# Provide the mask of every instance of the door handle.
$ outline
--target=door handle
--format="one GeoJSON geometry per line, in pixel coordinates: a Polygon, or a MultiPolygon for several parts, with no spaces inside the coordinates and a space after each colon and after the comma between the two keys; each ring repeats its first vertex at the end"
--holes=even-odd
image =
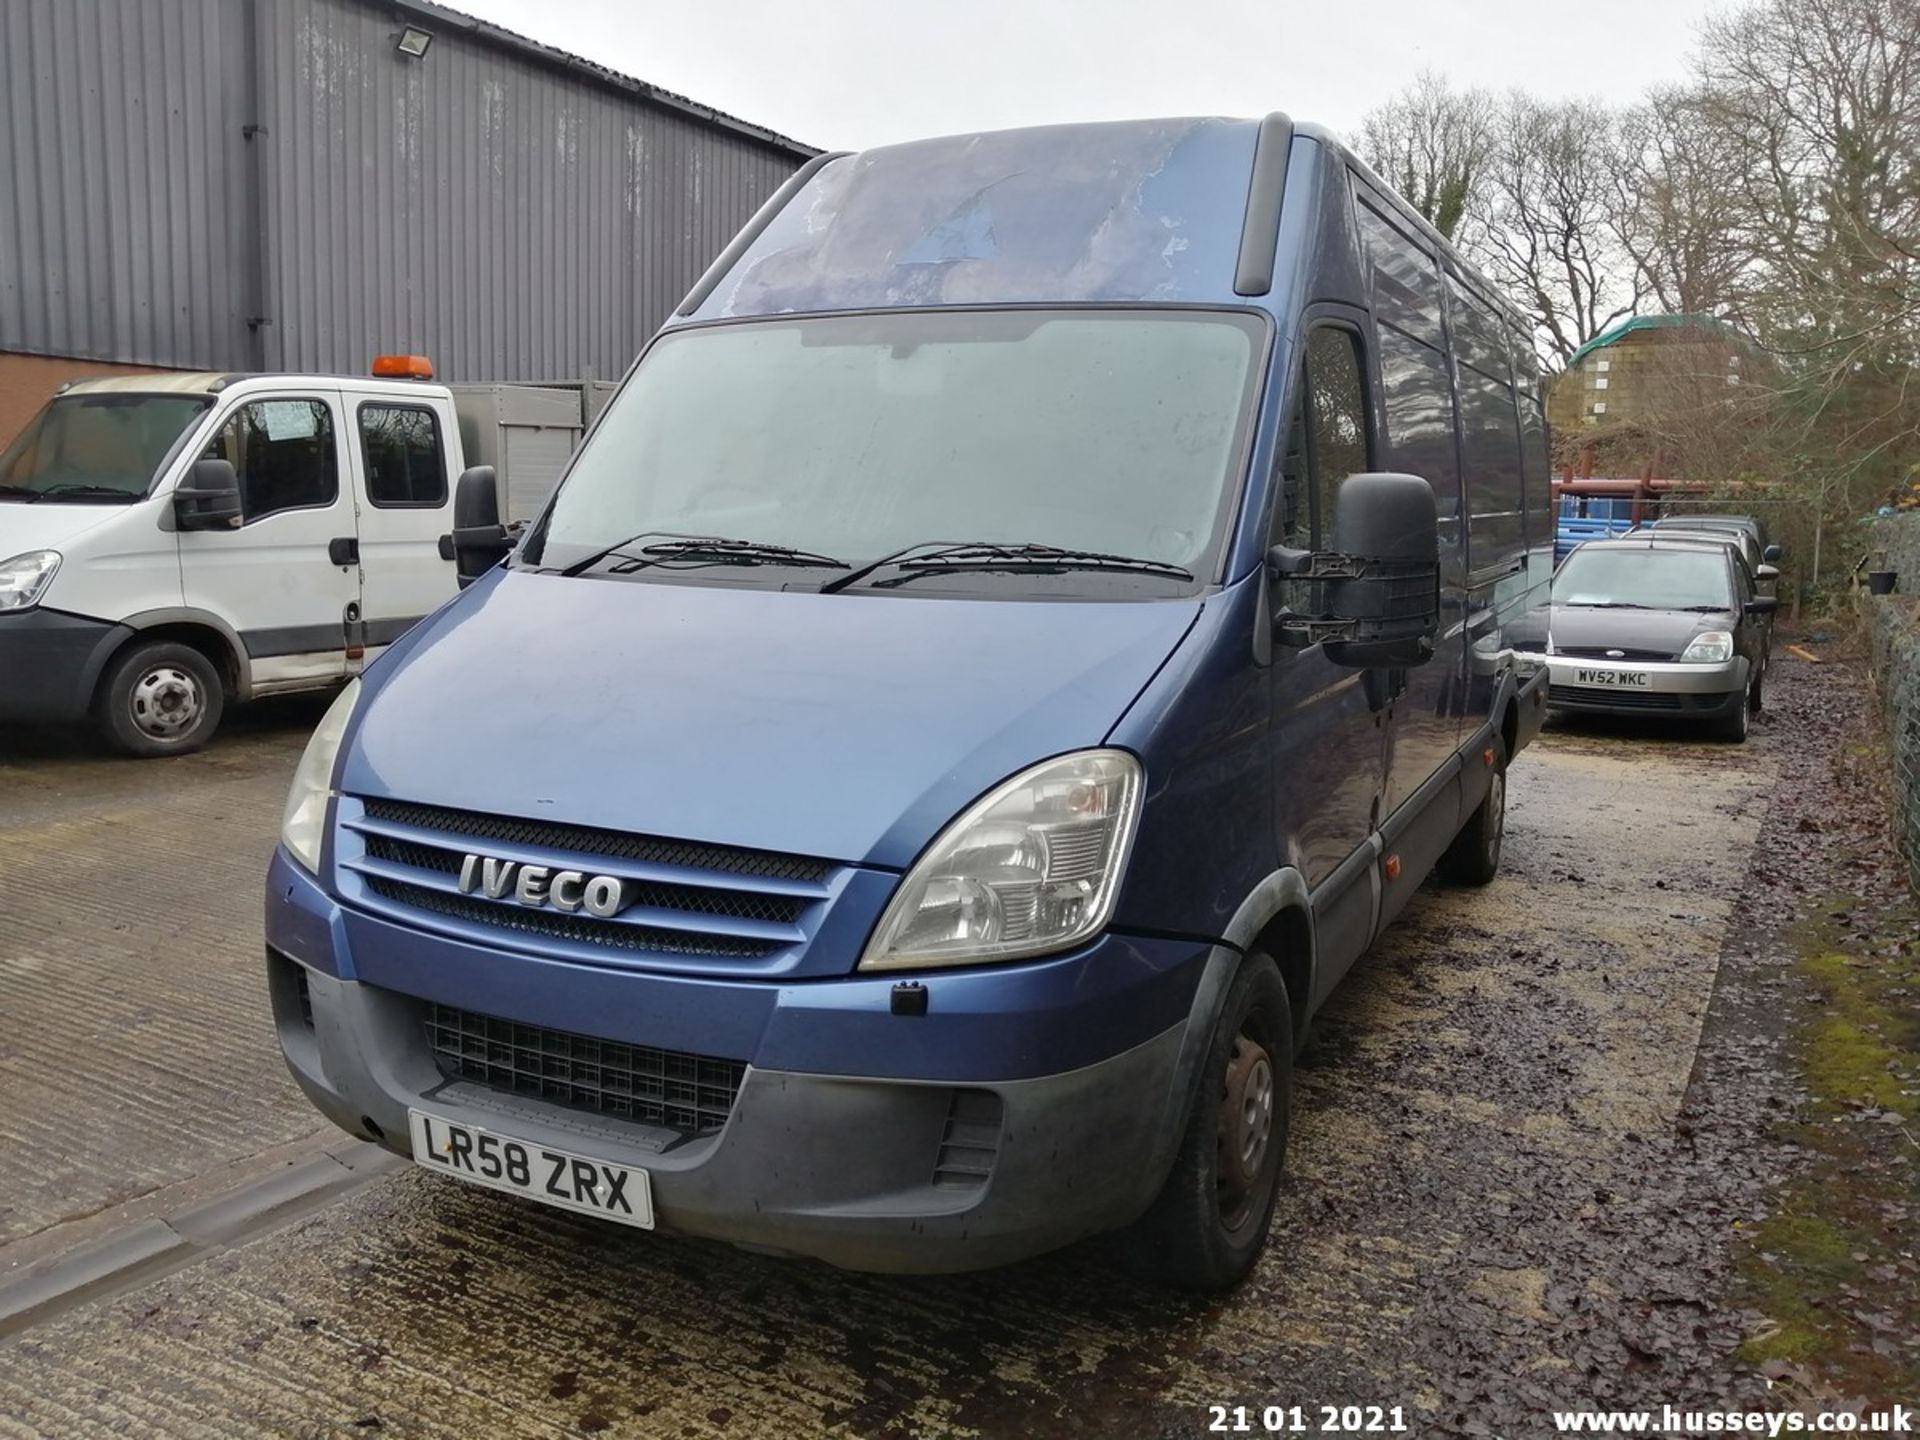
{"type": "Polygon", "coordinates": [[[337,537],[329,541],[328,551],[330,562],[337,566],[357,565],[360,559],[357,537],[337,537]]]}

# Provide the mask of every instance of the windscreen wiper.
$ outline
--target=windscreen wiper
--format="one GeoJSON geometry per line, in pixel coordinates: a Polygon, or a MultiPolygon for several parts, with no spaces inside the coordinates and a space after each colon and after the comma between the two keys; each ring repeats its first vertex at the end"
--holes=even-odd
{"type": "Polygon", "coordinates": [[[1189,570],[1169,562],[1034,543],[1012,544],[971,542],[928,549],[920,545],[889,555],[827,583],[822,593],[838,591],[885,566],[896,566],[901,573],[876,582],[874,588],[895,587],[934,574],[998,572],[1056,574],[1071,571],[1114,571],[1157,575],[1190,582],[1194,577],[1189,570]]]}
{"type": "Polygon", "coordinates": [[[1645,610],[1657,608],[1636,602],[1582,602],[1564,601],[1558,603],[1574,608],[1623,609],[1645,610]]]}
{"type": "Polygon", "coordinates": [[[78,482],[66,482],[32,493],[36,502],[52,498],[109,499],[131,502],[141,496],[134,492],[112,486],[78,482]]]}
{"type": "Polygon", "coordinates": [[[847,562],[829,556],[778,544],[711,536],[673,535],[668,532],[642,532],[561,569],[562,576],[576,576],[613,556],[625,562],[612,568],[612,573],[623,574],[646,567],[683,562],[691,565],[780,563],[793,566],[847,568],[847,562]],[[663,535],[663,540],[642,547],[636,554],[625,548],[648,535],[663,535]]]}
{"type": "Polygon", "coordinates": [[[18,496],[32,498],[41,493],[29,487],[10,483],[0,484],[0,496],[18,496]]]}

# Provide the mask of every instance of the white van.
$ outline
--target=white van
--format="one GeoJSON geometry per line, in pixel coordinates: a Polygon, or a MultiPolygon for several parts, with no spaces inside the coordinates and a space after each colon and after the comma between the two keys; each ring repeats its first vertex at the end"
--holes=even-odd
{"type": "MultiPolygon", "coordinates": [[[[107,740],[138,756],[174,754],[196,749],[214,732],[227,700],[338,686],[457,590],[451,545],[454,483],[466,465],[453,390],[421,379],[175,373],[73,383],[51,400],[0,457],[0,722],[93,720],[107,740]]],[[[377,375],[431,376],[422,357],[382,357],[377,375]]],[[[568,451],[579,435],[578,420],[556,430],[568,451]]]]}

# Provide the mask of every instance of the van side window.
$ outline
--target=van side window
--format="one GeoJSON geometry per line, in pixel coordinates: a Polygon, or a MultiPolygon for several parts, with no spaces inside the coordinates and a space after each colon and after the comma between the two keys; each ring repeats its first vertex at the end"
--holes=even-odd
{"type": "Polygon", "coordinates": [[[1334,504],[1340,483],[1350,475],[1369,470],[1369,443],[1366,395],[1355,334],[1342,328],[1322,327],[1309,333],[1302,368],[1302,379],[1288,431],[1271,542],[1295,548],[1325,547],[1328,543],[1334,504]]]}
{"type": "Polygon", "coordinates": [[[1425,478],[1434,489],[1443,555],[1454,542],[1460,515],[1459,469],[1455,449],[1453,404],[1448,366],[1441,352],[1384,323],[1377,325],[1388,468],[1425,478]]]}
{"type": "Polygon", "coordinates": [[[238,408],[227,420],[201,458],[228,460],[234,467],[240,486],[244,524],[283,510],[325,506],[337,499],[337,460],[331,407],[322,400],[277,398],[250,402],[238,408]]]}
{"type": "Polygon", "coordinates": [[[1364,196],[1360,195],[1355,211],[1371,278],[1372,306],[1376,320],[1393,324],[1405,333],[1437,348],[1443,346],[1441,277],[1429,250],[1364,196]]]}
{"type": "Polygon", "coordinates": [[[368,499],[376,508],[436,507],[446,502],[447,482],[437,419],[432,410],[423,407],[367,403],[359,407],[358,420],[368,499]]]}
{"type": "Polygon", "coordinates": [[[1458,368],[1462,450],[1465,464],[1470,569],[1479,571],[1508,566],[1517,562],[1524,543],[1521,442],[1512,387],[1463,362],[1458,368]]]}

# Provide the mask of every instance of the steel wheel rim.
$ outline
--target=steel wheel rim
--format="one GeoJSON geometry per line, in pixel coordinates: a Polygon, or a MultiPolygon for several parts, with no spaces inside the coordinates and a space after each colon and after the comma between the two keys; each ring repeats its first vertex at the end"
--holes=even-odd
{"type": "Polygon", "coordinates": [[[1273,1141],[1277,1088],[1270,1054],[1262,1043],[1244,1030],[1236,1036],[1225,1074],[1218,1120],[1217,1192],[1221,1219],[1228,1230],[1236,1230],[1247,1224],[1259,1195],[1273,1141]]]}
{"type": "Polygon", "coordinates": [[[203,711],[204,701],[199,682],[192,673],[176,665],[164,664],[151,667],[136,680],[129,694],[129,710],[135,728],[149,738],[160,740],[176,739],[193,728],[203,711]]]}

